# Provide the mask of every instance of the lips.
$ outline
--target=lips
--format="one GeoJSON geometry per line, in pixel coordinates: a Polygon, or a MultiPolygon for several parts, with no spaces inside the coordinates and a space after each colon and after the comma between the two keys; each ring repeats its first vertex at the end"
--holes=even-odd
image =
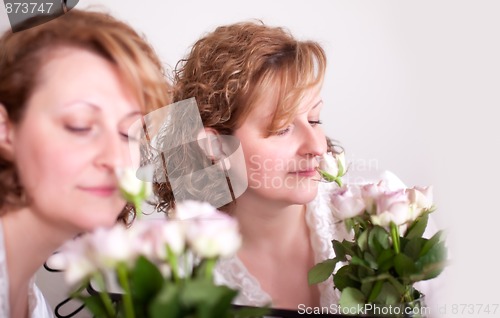
{"type": "Polygon", "coordinates": [[[114,195],[117,190],[117,186],[80,186],[79,189],[85,192],[96,196],[103,197],[108,197],[114,195]]]}
{"type": "Polygon", "coordinates": [[[317,176],[317,172],[315,168],[310,168],[308,169],[300,170],[292,172],[289,173],[304,177],[312,177],[317,176]]]}

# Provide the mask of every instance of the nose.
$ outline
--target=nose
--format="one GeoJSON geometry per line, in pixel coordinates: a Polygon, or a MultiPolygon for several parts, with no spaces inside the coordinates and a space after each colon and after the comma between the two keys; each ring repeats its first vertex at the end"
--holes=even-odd
{"type": "Polygon", "coordinates": [[[128,154],[129,150],[127,139],[119,134],[117,131],[113,132],[109,131],[101,140],[99,146],[99,151],[96,157],[96,165],[100,167],[112,171],[116,168],[130,165],[130,155],[128,154]]]}
{"type": "Polygon", "coordinates": [[[320,127],[313,127],[308,123],[303,126],[303,130],[301,134],[301,142],[299,150],[299,155],[318,156],[323,154],[327,151],[327,147],[326,138],[323,131],[320,127]]]}

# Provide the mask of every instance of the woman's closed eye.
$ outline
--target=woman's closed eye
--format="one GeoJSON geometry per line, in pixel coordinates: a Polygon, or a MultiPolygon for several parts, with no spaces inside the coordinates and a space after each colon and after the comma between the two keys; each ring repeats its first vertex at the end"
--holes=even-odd
{"type": "Polygon", "coordinates": [[[310,120],[308,121],[310,125],[314,127],[314,126],[321,125],[322,123],[322,121],[320,120],[310,120]]]}
{"type": "Polygon", "coordinates": [[[128,132],[119,132],[120,137],[124,140],[122,141],[131,142],[138,142],[140,140],[140,136],[133,135],[129,135],[128,132]]]}
{"type": "Polygon", "coordinates": [[[92,128],[91,126],[83,125],[65,125],[64,128],[68,131],[75,134],[79,134],[81,135],[86,134],[90,132],[92,128]]]}
{"type": "Polygon", "coordinates": [[[274,133],[274,135],[278,136],[282,136],[287,134],[291,131],[292,127],[291,125],[287,126],[286,128],[282,129],[279,130],[274,133]]]}

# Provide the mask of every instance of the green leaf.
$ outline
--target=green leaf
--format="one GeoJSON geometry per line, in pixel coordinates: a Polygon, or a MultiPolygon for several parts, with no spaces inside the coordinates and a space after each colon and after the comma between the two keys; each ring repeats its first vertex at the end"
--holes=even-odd
{"type": "Polygon", "coordinates": [[[387,249],[382,252],[377,259],[378,267],[378,268],[380,272],[384,272],[388,270],[392,267],[394,266],[394,264],[393,259],[395,254],[394,250],[390,249],[387,249]]]}
{"type": "Polygon", "coordinates": [[[186,281],[180,297],[181,297],[181,301],[185,306],[193,308],[196,313],[196,317],[201,318],[224,317],[230,308],[232,299],[237,295],[237,291],[231,289],[225,286],[218,286],[211,282],[204,279],[198,279],[200,280],[186,281]]]}
{"type": "Polygon", "coordinates": [[[445,260],[441,262],[437,262],[429,264],[426,264],[419,273],[415,274],[414,274],[409,277],[411,282],[415,282],[425,280],[431,279],[437,277],[444,269],[448,264],[445,260]]]}
{"type": "Polygon", "coordinates": [[[362,258],[355,256],[354,255],[351,259],[351,264],[356,265],[362,266],[367,268],[371,268],[370,267],[367,261],[366,261],[362,258]]]}
{"type": "Polygon", "coordinates": [[[373,289],[374,283],[373,281],[369,282],[362,281],[361,285],[360,290],[364,295],[369,295],[373,289]]]}
{"type": "Polygon", "coordinates": [[[389,248],[390,244],[389,235],[386,230],[385,231],[382,227],[376,226],[370,231],[370,232],[368,236],[368,243],[369,249],[374,256],[376,257],[383,251],[389,248]]]}
{"type": "Polygon", "coordinates": [[[396,271],[400,277],[407,277],[412,274],[415,273],[415,265],[413,260],[404,254],[400,253],[395,256],[394,261],[394,267],[396,271]]]}
{"type": "Polygon", "coordinates": [[[349,287],[359,288],[361,285],[360,281],[356,279],[355,270],[356,272],[356,266],[349,265],[345,265],[338,270],[333,279],[335,287],[341,291],[346,288],[349,287]]]}
{"type": "Polygon", "coordinates": [[[353,230],[355,222],[354,224],[354,218],[348,218],[350,219],[345,219],[344,221],[345,227],[347,231],[347,232],[351,232],[351,230],[353,230]]]}
{"type": "Polygon", "coordinates": [[[428,213],[424,213],[424,214],[420,216],[411,224],[410,225],[406,233],[405,237],[408,239],[412,239],[418,237],[422,237],[423,233],[424,233],[427,226],[428,220],[428,213]]]}
{"type": "MultiPolygon", "coordinates": [[[[346,255],[350,255],[351,256],[355,255],[355,252],[354,252],[357,247],[356,243],[351,241],[348,241],[344,239],[341,244],[342,244],[343,247],[346,255]]],[[[333,244],[333,241],[332,242],[333,244]]]]}
{"type": "Polygon", "coordinates": [[[361,266],[356,266],[357,272],[356,279],[360,280],[358,281],[363,281],[364,278],[373,276],[374,274],[375,276],[375,270],[367,267],[361,266]]]}
{"type": "Polygon", "coordinates": [[[394,286],[389,282],[385,281],[382,285],[380,292],[379,292],[377,297],[375,298],[373,302],[375,303],[382,304],[399,304],[402,296],[394,286]]]}
{"type": "Polygon", "coordinates": [[[441,231],[439,231],[433,235],[430,239],[428,239],[421,249],[420,256],[422,256],[428,253],[428,251],[434,247],[435,245],[436,244],[441,241],[441,239],[443,232],[441,231]]]}
{"type": "Polygon", "coordinates": [[[364,306],[365,302],[365,297],[361,291],[355,288],[348,287],[342,291],[341,296],[339,301],[339,305],[344,308],[349,308],[349,313],[354,313],[358,314],[362,313],[364,306]]]}
{"type": "Polygon", "coordinates": [[[374,284],[368,297],[368,302],[371,303],[377,298],[380,293],[382,289],[383,283],[383,281],[379,280],[381,281],[378,281],[374,284]]]}
{"type": "Polygon", "coordinates": [[[225,286],[220,286],[216,285],[212,282],[200,279],[201,280],[186,281],[181,296],[183,303],[189,306],[198,304],[204,302],[210,304],[215,304],[220,298],[225,296],[225,294],[230,293],[236,293],[235,291],[225,286]]]}
{"type": "Polygon", "coordinates": [[[80,298],[84,304],[87,309],[96,317],[104,317],[102,318],[110,317],[107,313],[106,308],[102,300],[98,294],[95,294],[88,297],[84,297],[80,298]]]}
{"type": "Polygon", "coordinates": [[[419,278],[419,280],[425,280],[433,278],[437,276],[441,273],[444,268],[446,264],[447,252],[444,242],[441,241],[434,244],[429,251],[418,260],[414,265],[420,270],[420,274],[411,278],[413,279],[419,278]]]}
{"type": "Polygon", "coordinates": [[[318,170],[318,171],[323,179],[329,182],[334,182],[337,178],[334,176],[325,171],[322,170],[318,170]]]}
{"type": "Polygon", "coordinates": [[[151,318],[164,318],[167,312],[169,317],[184,317],[182,310],[180,301],[179,297],[180,291],[177,285],[171,284],[164,284],[164,285],[159,294],[154,298],[149,307],[149,311],[151,318]]]}
{"type": "Polygon", "coordinates": [[[334,250],[335,254],[335,259],[336,257],[338,261],[346,261],[346,249],[342,243],[336,240],[332,240],[332,246],[334,250]]]}
{"type": "Polygon", "coordinates": [[[427,240],[420,237],[417,237],[405,242],[403,252],[405,254],[411,258],[415,261],[420,257],[420,253],[422,249],[422,247],[426,241],[427,240]]]}
{"type": "Polygon", "coordinates": [[[145,303],[151,301],[154,296],[161,290],[164,280],[162,275],[156,266],[143,256],[140,256],[137,260],[130,274],[130,285],[134,302],[145,303]]]}
{"type": "Polygon", "coordinates": [[[340,160],[336,160],[338,165],[338,176],[344,176],[345,172],[345,168],[340,160]]]}
{"type": "Polygon", "coordinates": [[[363,251],[367,250],[368,246],[368,237],[369,231],[367,230],[362,232],[357,240],[357,244],[362,251],[363,251]]]}
{"type": "Polygon", "coordinates": [[[316,264],[313,268],[309,270],[308,275],[308,282],[310,285],[319,283],[326,280],[327,279],[331,276],[338,261],[338,260],[339,259],[335,258],[333,259],[329,259],[320,263],[316,264]]]}
{"type": "Polygon", "coordinates": [[[378,263],[377,263],[375,258],[370,252],[366,251],[363,256],[363,258],[370,268],[377,269],[378,267],[378,263]]]}
{"type": "Polygon", "coordinates": [[[207,313],[206,318],[217,317],[227,317],[232,307],[232,300],[238,295],[238,291],[229,288],[225,286],[216,286],[219,292],[219,296],[215,303],[210,306],[207,306],[207,313]]]}

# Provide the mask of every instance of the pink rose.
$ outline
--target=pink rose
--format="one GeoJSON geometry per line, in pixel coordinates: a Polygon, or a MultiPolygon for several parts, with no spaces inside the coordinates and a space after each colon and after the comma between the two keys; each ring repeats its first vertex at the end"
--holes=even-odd
{"type": "Polygon", "coordinates": [[[371,216],[372,221],[375,225],[379,225],[384,227],[388,227],[391,221],[397,225],[401,225],[409,221],[412,216],[410,209],[410,202],[404,188],[396,191],[388,191],[379,195],[375,201],[377,209],[376,214],[371,216]]]}
{"type": "Polygon", "coordinates": [[[366,205],[366,209],[367,209],[369,213],[375,213],[376,209],[376,201],[379,196],[384,193],[388,191],[388,190],[383,182],[382,181],[376,184],[366,184],[361,186],[361,195],[366,205]]]}
{"type": "Polygon", "coordinates": [[[338,189],[334,190],[330,198],[330,206],[335,217],[341,220],[347,219],[359,215],[364,212],[366,206],[364,201],[361,195],[361,191],[359,187],[351,185],[345,185],[338,189]]]}
{"type": "Polygon", "coordinates": [[[415,204],[417,208],[425,209],[429,209],[432,207],[433,203],[433,199],[432,186],[429,186],[425,187],[416,187],[409,189],[408,190],[408,196],[411,203],[415,204]]]}

